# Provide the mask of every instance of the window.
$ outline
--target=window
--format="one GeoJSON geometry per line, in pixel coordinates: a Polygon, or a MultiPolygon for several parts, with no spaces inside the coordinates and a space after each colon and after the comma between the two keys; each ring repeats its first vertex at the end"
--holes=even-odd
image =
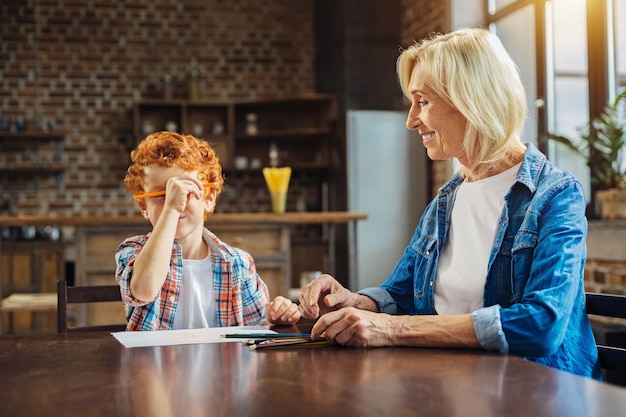
{"type": "MultiPolygon", "coordinates": [[[[535,142],[537,137],[545,131],[550,131],[568,136],[576,136],[580,127],[587,125],[590,118],[598,115],[608,100],[626,88],[626,0],[485,0],[488,24],[499,36],[517,64],[527,91],[529,103],[529,119],[523,135],[524,142],[535,142]]],[[[552,143],[545,150],[552,161],[559,166],[573,173],[583,183],[588,201],[592,201],[590,187],[589,172],[582,159],[562,146],[552,143]]]]}
{"type": "Polygon", "coordinates": [[[609,29],[614,31],[614,43],[613,45],[614,57],[613,61],[615,66],[614,82],[616,94],[626,89],[626,0],[615,0],[608,3],[613,7],[609,10],[612,17],[609,21],[610,25],[609,29]]]}
{"type": "MultiPolygon", "coordinates": [[[[589,122],[589,95],[586,14],[585,0],[553,0],[545,4],[546,28],[546,80],[547,130],[573,138],[579,134],[579,128],[589,122]]],[[[563,145],[551,144],[548,153],[554,163],[571,172],[583,183],[587,200],[590,201],[590,176],[584,160],[563,145]]]]}
{"type": "Polygon", "coordinates": [[[523,131],[521,140],[525,143],[537,143],[537,120],[538,116],[536,111],[537,95],[537,85],[535,35],[534,5],[530,4],[507,15],[490,25],[491,30],[496,33],[520,70],[520,75],[526,92],[528,108],[528,119],[523,131]],[[519,35],[524,32],[524,36],[519,35]]]}

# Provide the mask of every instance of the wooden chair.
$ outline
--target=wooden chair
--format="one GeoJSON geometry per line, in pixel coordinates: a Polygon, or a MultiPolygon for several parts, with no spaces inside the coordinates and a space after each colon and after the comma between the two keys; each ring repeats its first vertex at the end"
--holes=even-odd
{"type": "MultiPolygon", "coordinates": [[[[603,324],[598,323],[592,319],[592,326],[598,342],[598,347],[599,357],[604,376],[605,381],[622,385],[626,385],[626,328],[624,325],[607,323],[603,324]]],[[[593,315],[609,318],[617,318],[626,319],[626,296],[610,294],[590,293],[586,293],[586,299],[587,313],[593,315]]]]}
{"type": "Polygon", "coordinates": [[[103,331],[122,331],[126,329],[126,324],[91,325],[76,327],[68,327],[67,315],[68,304],[103,302],[117,302],[121,303],[120,290],[119,285],[80,286],[68,286],[66,281],[57,281],[58,309],[58,333],[74,332],[103,331]]]}

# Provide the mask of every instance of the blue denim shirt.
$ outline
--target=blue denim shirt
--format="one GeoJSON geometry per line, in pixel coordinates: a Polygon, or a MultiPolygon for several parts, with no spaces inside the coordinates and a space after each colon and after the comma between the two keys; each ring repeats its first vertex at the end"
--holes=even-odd
{"type": "MultiPolygon", "coordinates": [[[[527,148],[518,176],[505,198],[506,203],[498,225],[490,257],[484,291],[484,307],[473,312],[472,317],[477,338],[482,347],[487,350],[513,354],[549,366],[581,375],[600,379],[601,374],[595,340],[586,314],[583,272],[586,255],[587,221],[585,215],[585,201],[581,185],[572,175],[553,166],[535,146],[530,144],[527,148]]],[[[362,289],[359,293],[366,295],[376,301],[381,312],[392,314],[437,314],[434,305],[434,293],[436,274],[440,253],[449,231],[451,212],[456,191],[464,179],[457,174],[439,190],[438,195],[427,207],[411,240],[400,260],[381,287],[362,289]]]]}

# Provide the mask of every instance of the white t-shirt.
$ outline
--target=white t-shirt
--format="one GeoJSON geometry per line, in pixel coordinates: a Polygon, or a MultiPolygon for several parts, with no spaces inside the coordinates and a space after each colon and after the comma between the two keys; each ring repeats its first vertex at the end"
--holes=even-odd
{"type": "Polygon", "coordinates": [[[450,229],[439,260],[435,288],[435,308],[438,314],[466,314],[483,307],[484,303],[483,298],[489,260],[499,219],[505,204],[504,198],[517,177],[521,163],[501,173],[475,182],[463,182],[458,188],[452,210],[450,229]]]}
{"type": "Polygon", "coordinates": [[[183,275],[181,289],[174,317],[173,329],[184,329],[216,327],[217,323],[216,316],[216,308],[214,300],[214,287],[212,269],[212,264],[209,254],[205,259],[199,260],[183,259],[183,275]]]}

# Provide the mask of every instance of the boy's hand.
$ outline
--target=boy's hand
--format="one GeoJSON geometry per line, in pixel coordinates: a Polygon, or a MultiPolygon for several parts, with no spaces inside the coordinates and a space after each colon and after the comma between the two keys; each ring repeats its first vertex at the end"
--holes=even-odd
{"type": "Polygon", "coordinates": [[[271,324],[293,325],[297,323],[301,316],[296,304],[286,298],[278,295],[274,300],[267,304],[265,311],[266,320],[271,324]]]}
{"type": "Polygon", "coordinates": [[[196,172],[188,173],[187,172],[181,175],[175,176],[169,179],[166,185],[165,207],[170,207],[182,214],[185,210],[189,200],[192,197],[199,200],[203,200],[203,194],[202,192],[203,186],[202,182],[198,179],[196,172]]]}

